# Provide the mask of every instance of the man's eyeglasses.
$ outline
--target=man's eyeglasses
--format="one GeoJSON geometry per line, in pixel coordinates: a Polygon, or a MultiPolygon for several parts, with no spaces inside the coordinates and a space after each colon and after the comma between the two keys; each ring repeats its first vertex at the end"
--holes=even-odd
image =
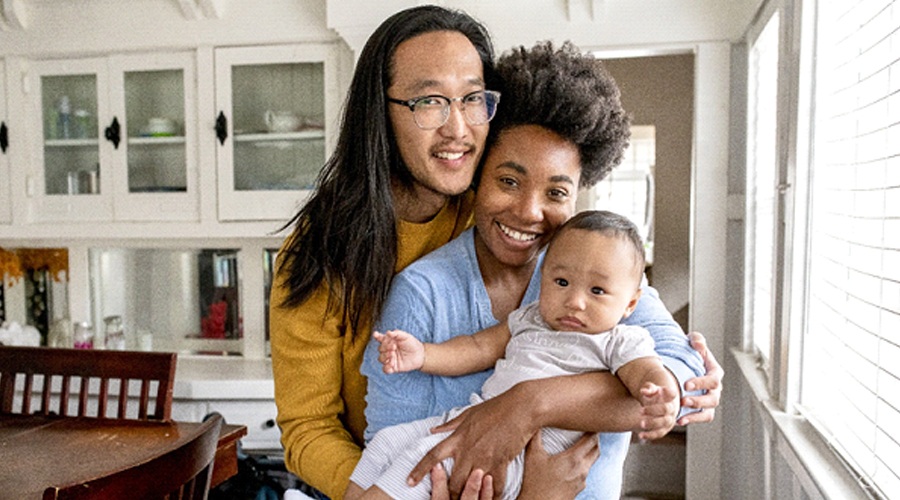
{"type": "Polygon", "coordinates": [[[471,125],[480,125],[488,123],[495,115],[500,98],[500,93],[496,91],[484,90],[470,93],[462,97],[450,98],[440,95],[430,95],[407,100],[401,100],[387,97],[388,102],[406,106],[413,112],[414,120],[418,127],[425,130],[437,129],[447,123],[450,113],[451,102],[460,101],[466,121],[471,125]]]}

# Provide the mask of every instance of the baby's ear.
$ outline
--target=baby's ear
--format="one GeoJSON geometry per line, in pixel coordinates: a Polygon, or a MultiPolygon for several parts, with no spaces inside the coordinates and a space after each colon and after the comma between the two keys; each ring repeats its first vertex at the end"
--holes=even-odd
{"type": "Polygon", "coordinates": [[[626,307],[623,318],[627,318],[633,313],[636,308],[642,293],[641,288],[638,288],[626,307]]]}

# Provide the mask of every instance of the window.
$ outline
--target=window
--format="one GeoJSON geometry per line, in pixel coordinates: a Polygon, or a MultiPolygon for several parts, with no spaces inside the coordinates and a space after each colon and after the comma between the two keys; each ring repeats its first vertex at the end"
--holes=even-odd
{"type": "Polygon", "coordinates": [[[900,498],[900,338],[900,50],[900,3],[896,0],[855,0],[847,3],[830,0],[767,1],[760,12],[775,12],[756,23],[748,36],[746,222],[744,347],[759,352],[769,364],[770,397],[786,411],[803,415],[848,466],[862,487],[874,498],[900,498]]]}
{"type": "Polygon", "coordinates": [[[612,211],[627,217],[638,227],[645,246],[647,265],[652,264],[653,258],[654,167],[655,163],[656,129],[651,125],[631,126],[631,135],[629,147],[625,151],[621,163],[605,178],[579,197],[579,204],[583,198],[589,207],[612,211]]]}
{"type": "Polygon", "coordinates": [[[752,345],[765,362],[769,359],[773,324],[772,290],[775,274],[775,194],[778,168],[776,152],[779,29],[779,19],[777,11],[768,21],[750,49],[748,60],[747,179],[747,249],[745,267],[746,302],[744,323],[746,331],[752,332],[752,345]]]}
{"type": "Polygon", "coordinates": [[[809,235],[806,324],[803,330],[800,408],[860,476],[863,483],[879,498],[900,498],[900,359],[900,56],[900,2],[867,0],[850,2],[818,1],[815,112],[810,171],[809,235]]]}

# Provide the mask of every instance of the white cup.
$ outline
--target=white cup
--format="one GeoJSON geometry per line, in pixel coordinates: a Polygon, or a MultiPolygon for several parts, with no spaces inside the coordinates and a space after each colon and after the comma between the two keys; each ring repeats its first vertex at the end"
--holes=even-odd
{"type": "Polygon", "coordinates": [[[159,117],[149,118],[146,128],[146,132],[149,134],[174,134],[176,130],[176,125],[173,119],[159,117]]]}
{"type": "Polygon", "coordinates": [[[264,121],[268,131],[271,132],[289,132],[298,130],[302,124],[301,118],[297,115],[288,111],[277,111],[267,110],[264,114],[264,121]]]}

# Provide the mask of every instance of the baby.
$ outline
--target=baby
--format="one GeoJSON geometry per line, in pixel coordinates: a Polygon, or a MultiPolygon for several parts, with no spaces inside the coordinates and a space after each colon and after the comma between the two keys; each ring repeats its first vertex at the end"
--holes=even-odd
{"type": "MultiPolygon", "coordinates": [[[[374,336],[380,342],[379,357],[387,374],[416,370],[436,375],[455,376],[482,371],[494,366],[494,373],[483,383],[481,395],[472,395],[472,404],[494,397],[524,380],[604,370],[609,370],[619,377],[632,395],[645,407],[677,404],[678,386],[673,376],[663,366],[654,349],[654,343],[647,330],[618,323],[633,312],[641,295],[641,283],[645,264],[643,245],[636,227],[624,217],[606,211],[586,211],[578,214],[561,227],[549,244],[542,266],[541,288],[538,302],[521,307],[509,315],[508,321],[471,335],[462,335],[440,344],[424,344],[408,333],[396,330],[374,336]]],[[[450,433],[432,434],[429,429],[460,414],[466,408],[458,408],[439,416],[386,428],[378,432],[366,448],[351,478],[356,493],[364,492],[361,498],[429,499],[431,484],[428,477],[412,488],[405,479],[422,457],[450,433]]],[[[549,453],[558,453],[569,447],[581,436],[581,432],[546,427],[542,432],[543,443],[549,453]]],[[[516,498],[520,490],[524,456],[522,452],[509,466],[503,498],[516,498]]],[[[452,459],[443,464],[448,473],[452,470],[452,459]]]]}

